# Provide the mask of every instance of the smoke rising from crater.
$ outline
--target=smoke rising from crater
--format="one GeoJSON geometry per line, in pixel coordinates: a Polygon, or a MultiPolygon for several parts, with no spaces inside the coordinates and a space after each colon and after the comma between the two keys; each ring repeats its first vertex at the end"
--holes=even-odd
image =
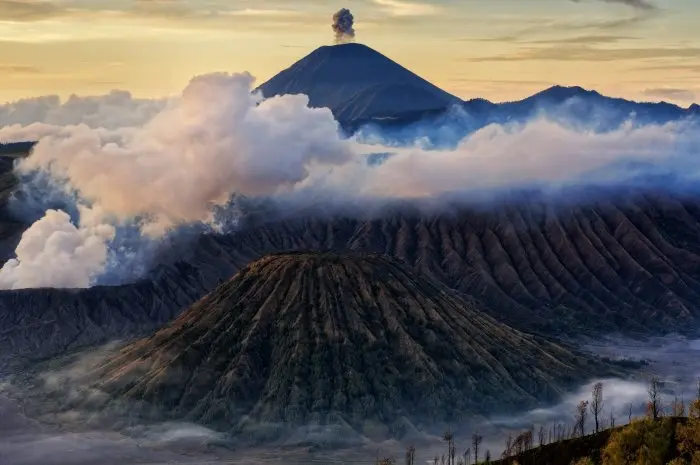
{"type": "Polygon", "coordinates": [[[71,223],[69,215],[62,211],[48,210],[44,216],[25,231],[15,252],[16,258],[9,260],[0,270],[0,289],[16,289],[40,287],[56,287],[75,288],[88,287],[103,270],[108,255],[107,242],[114,238],[115,231],[111,225],[103,224],[92,227],[77,228],[71,223]]]}
{"type": "MultiPolygon", "coordinates": [[[[426,150],[417,144],[395,147],[363,144],[354,139],[343,139],[329,109],[309,109],[307,96],[291,95],[265,99],[252,91],[254,77],[244,74],[213,74],[195,77],[178,98],[169,99],[154,116],[135,126],[148,103],[122,106],[122,124],[110,118],[110,128],[97,124],[92,112],[87,114],[88,124],[76,124],[75,112],[57,111],[50,124],[40,113],[33,124],[22,124],[32,118],[33,110],[15,112],[0,130],[0,141],[39,139],[32,156],[19,163],[15,171],[31,180],[22,190],[46,189],[46,185],[32,181],[31,173],[42,173],[53,180],[53,189],[70,194],[77,204],[59,221],[41,220],[41,238],[53,237],[47,226],[64,238],[71,224],[70,236],[94,244],[96,226],[114,227],[115,235],[97,235],[109,249],[108,265],[124,270],[118,261],[128,256],[130,261],[144,260],[142,244],[163,236],[182,225],[215,224],[215,209],[227,207],[232,195],[279,199],[298,205],[364,204],[395,199],[432,198],[446,194],[463,201],[490,196],[492,192],[529,187],[554,190],[569,186],[634,183],[637,175],[660,168],[680,179],[695,181],[700,175],[700,134],[695,123],[686,121],[644,126],[629,124],[601,133],[574,127],[541,116],[523,124],[490,125],[467,135],[451,149],[426,150]],[[375,166],[367,162],[368,154],[390,151],[391,155],[375,166]]],[[[107,266],[101,253],[83,253],[84,248],[71,242],[67,254],[63,247],[27,247],[34,233],[27,235],[17,249],[17,259],[5,265],[0,286],[7,288],[39,286],[84,287],[95,283],[94,277],[107,266]],[[73,267],[84,272],[80,279],[65,281],[61,271],[73,267]],[[33,282],[20,277],[24,268],[38,275],[33,282]]],[[[36,202],[57,196],[33,194],[31,210],[36,212],[36,202]]],[[[46,203],[45,210],[62,208],[46,203]]]]}
{"type": "Polygon", "coordinates": [[[354,21],[354,17],[350,10],[345,8],[342,8],[333,15],[332,20],[333,18],[332,28],[335,33],[335,39],[336,43],[344,43],[353,41],[355,38],[354,21]]]}

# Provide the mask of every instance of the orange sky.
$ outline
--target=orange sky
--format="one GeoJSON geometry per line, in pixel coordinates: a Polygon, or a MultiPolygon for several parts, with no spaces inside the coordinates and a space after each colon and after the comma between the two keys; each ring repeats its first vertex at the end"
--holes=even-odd
{"type": "Polygon", "coordinates": [[[357,40],[378,50],[429,80],[463,98],[484,97],[496,101],[519,99],[553,84],[580,85],[606,94],[644,100],[666,100],[685,105],[700,99],[700,34],[696,33],[700,2],[689,0],[611,0],[443,0],[416,2],[397,0],[357,0],[350,2],[313,0],[45,0],[0,0],[0,102],[47,94],[100,94],[116,88],[129,90],[138,96],[161,96],[179,92],[192,75],[214,71],[250,71],[262,81],[319,46],[333,42],[329,16],[339,7],[350,6],[356,18],[357,40]]]}

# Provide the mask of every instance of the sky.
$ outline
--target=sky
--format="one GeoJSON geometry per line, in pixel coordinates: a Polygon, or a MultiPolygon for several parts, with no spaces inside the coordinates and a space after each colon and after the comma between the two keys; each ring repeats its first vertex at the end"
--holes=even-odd
{"type": "Polygon", "coordinates": [[[648,101],[668,100],[685,106],[700,99],[700,34],[696,33],[700,10],[699,0],[293,0],[0,0],[0,103],[49,93],[61,96],[105,94],[113,89],[127,90],[137,97],[158,97],[179,93],[192,76],[217,71],[250,71],[260,83],[321,45],[332,44],[331,15],[341,7],[349,7],[355,16],[357,41],[369,45],[439,86],[462,98],[484,97],[494,101],[518,100],[554,84],[588,87],[609,95],[648,101]]]}

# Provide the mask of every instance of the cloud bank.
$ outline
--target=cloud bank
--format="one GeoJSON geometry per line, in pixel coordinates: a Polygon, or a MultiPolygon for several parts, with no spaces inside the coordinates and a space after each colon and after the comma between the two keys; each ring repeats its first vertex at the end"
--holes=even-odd
{"type": "MultiPolygon", "coordinates": [[[[523,124],[492,124],[467,135],[450,149],[428,150],[420,143],[387,147],[379,136],[373,145],[342,137],[329,109],[309,109],[306,95],[283,96],[265,100],[252,90],[254,80],[250,73],[196,76],[177,98],[153,101],[134,100],[129,94],[114,92],[104,97],[74,98],[62,104],[53,97],[0,107],[4,127],[0,127],[0,140],[39,140],[32,155],[18,164],[16,171],[27,179],[42,179],[31,173],[42,173],[52,181],[52,188],[78,199],[71,215],[49,212],[21,240],[16,259],[4,265],[0,287],[11,288],[40,286],[83,287],[93,284],[105,265],[103,245],[113,259],[115,250],[132,255],[142,253],[139,241],[162,237],[182,225],[215,224],[215,210],[226,209],[233,194],[313,204],[380,202],[401,199],[431,198],[448,195],[465,201],[491,192],[533,187],[555,190],[564,187],[634,182],[641,163],[647,171],[660,167],[686,179],[695,179],[700,171],[696,155],[700,150],[700,136],[694,123],[686,121],[644,126],[630,124],[602,133],[553,121],[542,115],[523,124]],[[73,242],[42,243],[54,233],[75,238],[73,242]],[[367,163],[368,155],[389,152],[379,163],[367,163]],[[76,277],[62,277],[64,269],[75,268],[76,277]],[[26,274],[37,274],[32,282],[26,274]],[[122,232],[129,226],[133,235],[122,232]],[[123,238],[131,238],[127,248],[123,238]],[[49,259],[54,252],[60,259],[49,259]]],[[[34,182],[23,186],[24,191],[46,187],[34,182]]],[[[53,196],[33,195],[34,200],[53,196]]]]}
{"type": "Polygon", "coordinates": [[[259,95],[251,93],[253,78],[248,74],[213,74],[194,78],[184,91],[178,103],[166,108],[140,128],[94,129],[84,125],[56,127],[54,132],[41,138],[31,157],[20,164],[19,171],[48,170],[54,178],[66,180],[85,199],[96,204],[105,215],[114,215],[121,219],[145,217],[146,231],[159,234],[173,225],[211,220],[212,206],[225,204],[233,193],[253,196],[274,194],[305,180],[312,165],[342,164],[352,156],[347,144],[337,136],[338,127],[329,110],[308,109],[308,100],[304,95],[262,101],[259,95]]]}
{"type": "MultiPolygon", "coordinates": [[[[130,92],[121,90],[114,90],[108,94],[100,96],[83,96],[73,95],[64,101],[55,95],[44,96],[19,100],[0,106],[0,128],[10,126],[9,130],[16,131],[21,131],[23,126],[28,126],[37,123],[62,126],[83,124],[93,128],[107,128],[112,129],[131,126],[140,126],[162,111],[168,103],[168,99],[135,99],[130,92]]],[[[23,129],[30,133],[40,131],[37,126],[23,129]]]]}

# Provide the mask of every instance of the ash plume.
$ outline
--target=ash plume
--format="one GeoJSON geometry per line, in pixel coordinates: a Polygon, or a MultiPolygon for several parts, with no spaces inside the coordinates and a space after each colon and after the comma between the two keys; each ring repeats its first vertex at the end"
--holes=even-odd
{"type": "Polygon", "coordinates": [[[354,22],[354,17],[348,8],[342,8],[333,15],[333,21],[332,28],[335,33],[336,39],[335,37],[336,43],[344,43],[353,41],[355,37],[354,22]]]}

